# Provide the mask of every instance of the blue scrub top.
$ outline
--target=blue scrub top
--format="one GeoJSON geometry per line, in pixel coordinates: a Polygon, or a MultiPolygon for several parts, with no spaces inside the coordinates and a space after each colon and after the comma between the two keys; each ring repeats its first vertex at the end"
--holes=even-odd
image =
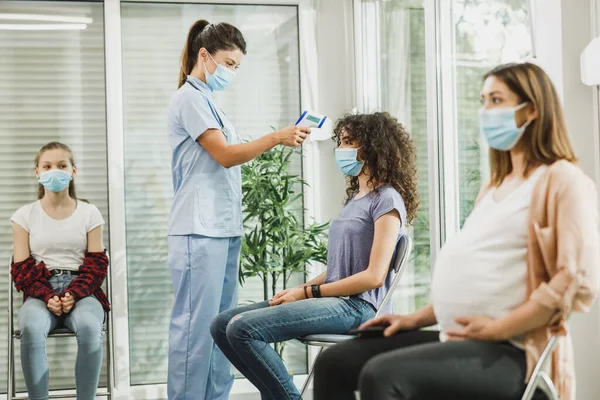
{"type": "Polygon", "coordinates": [[[234,237],[242,235],[241,185],[241,167],[237,166],[227,169],[223,167],[195,140],[208,129],[220,129],[229,145],[241,143],[235,130],[224,114],[217,106],[213,98],[212,90],[203,82],[192,76],[188,76],[188,80],[174,95],[170,104],[168,116],[168,134],[172,152],[172,174],[174,189],[174,199],[171,210],[168,227],[168,235],[200,235],[212,237],[234,237]]]}

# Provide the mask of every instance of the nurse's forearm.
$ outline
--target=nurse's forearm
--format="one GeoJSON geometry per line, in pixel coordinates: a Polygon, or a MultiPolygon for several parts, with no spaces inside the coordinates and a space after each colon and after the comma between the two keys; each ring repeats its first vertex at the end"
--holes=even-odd
{"type": "Polygon", "coordinates": [[[283,142],[282,135],[278,132],[274,132],[258,139],[250,142],[240,144],[228,145],[221,130],[211,129],[206,131],[198,137],[197,141],[219,164],[225,168],[230,168],[247,162],[255,158],[279,144],[283,142]]]}
{"type": "Polygon", "coordinates": [[[220,161],[216,156],[215,158],[223,167],[228,168],[242,164],[243,164],[257,157],[281,143],[280,137],[274,132],[250,142],[232,145],[228,145],[220,161]]]}

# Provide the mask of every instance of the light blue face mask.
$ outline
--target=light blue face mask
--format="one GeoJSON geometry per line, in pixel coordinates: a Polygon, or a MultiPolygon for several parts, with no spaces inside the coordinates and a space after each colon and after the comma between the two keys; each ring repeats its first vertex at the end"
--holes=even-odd
{"type": "Polygon", "coordinates": [[[70,173],[66,171],[55,169],[51,170],[40,174],[39,183],[43,185],[47,189],[53,192],[60,192],[66,188],[73,179],[70,173]]]}
{"type": "Polygon", "coordinates": [[[341,172],[346,175],[353,176],[358,176],[360,173],[364,165],[364,161],[358,161],[357,156],[358,148],[335,148],[335,157],[336,163],[341,172]]]}
{"type": "Polygon", "coordinates": [[[515,115],[517,111],[524,107],[529,103],[525,102],[515,107],[488,109],[481,108],[479,111],[479,119],[480,131],[490,147],[497,150],[507,151],[513,148],[518,142],[531,122],[531,120],[524,123],[521,127],[517,127],[515,115]]]}
{"type": "Polygon", "coordinates": [[[224,66],[216,62],[213,57],[209,53],[209,55],[212,60],[217,66],[215,72],[211,74],[206,67],[206,63],[204,64],[205,68],[206,84],[214,91],[221,91],[229,87],[233,83],[236,73],[232,71],[224,66]]]}

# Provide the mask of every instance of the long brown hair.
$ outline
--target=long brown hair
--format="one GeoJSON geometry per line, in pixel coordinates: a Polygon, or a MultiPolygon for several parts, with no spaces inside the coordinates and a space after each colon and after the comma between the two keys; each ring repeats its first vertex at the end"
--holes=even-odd
{"type": "Polygon", "coordinates": [[[181,64],[178,88],[183,85],[196,64],[198,58],[198,54],[201,48],[205,48],[213,56],[218,50],[232,50],[239,49],[244,54],[246,54],[246,42],[241,32],[233,25],[226,23],[211,24],[205,20],[198,20],[192,26],[189,31],[185,46],[181,56],[181,64]]]}
{"type": "MultiPolygon", "coordinates": [[[[389,184],[399,192],[405,204],[407,215],[407,221],[401,221],[408,225],[412,223],[419,209],[420,201],[417,185],[418,178],[416,164],[416,148],[409,134],[399,122],[387,112],[378,112],[370,114],[347,115],[338,121],[334,130],[333,139],[339,147],[343,132],[360,143],[359,157],[365,163],[364,168],[368,169],[370,175],[369,184],[375,186],[389,184]]],[[[359,184],[358,177],[349,177],[347,178],[346,203],[359,192],[359,184]]]]}
{"type": "MultiPolygon", "coordinates": [[[[39,168],[39,162],[41,157],[46,151],[59,149],[63,150],[67,152],[69,156],[69,160],[72,166],[75,166],[75,162],[74,158],[73,153],[69,146],[59,142],[50,142],[43,146],[38,152],[35,158],[34,163],[35,168],[39,168]]],[[[74,180],[71,180],[69,184],[68,191],[69,196],[77,201],[77,199],[75,184],[74,180]]],[[[45,194],[45,189],[43,185],[39,183],[38,188],[38,199],[42,199],[45,194]]],[[[79,199],[83,201],[87,200],[79,199]]]]}
{"type": "MultiPolygon", "coordinates": [[[[498,66],[485,74],[484,80],[492,76],[499,79],[513,92],[519,97],[520,103],[527,102],[537,111],[537,117],[526,129],[523,135],[517,144],[516,149],[524,152],[525,158],[525,176],[529,175],[537,166],[551,164],[558,160],[577,161],[566,126],[562,107],[554,85],[546,73],[537,65],[530,63],[513,63],[498,66]]],[[[501,184],[507,175],[511,173],[513,168],[509,151],[490,149],[491,184],[497,186],[501,184]]]]}

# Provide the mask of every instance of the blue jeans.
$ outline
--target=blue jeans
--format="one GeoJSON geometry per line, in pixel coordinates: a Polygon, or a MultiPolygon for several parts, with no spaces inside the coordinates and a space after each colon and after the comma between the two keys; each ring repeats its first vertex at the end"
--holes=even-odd
{"type": "Polygon", "coordinates": [[[169,330],[169,348],[167,390],[168,400],[227,400],[234,381],[231,365],[213,341],[209,330],[210,322],[221,312],[231,309],[237,305],[237,288],[241,241],[241,237],[223,238],[214,238],[196,235],[187,236],[169,236],[169,265],[174,292],[174,300],[169,330]]]}
{"type": "Polygon", "coordinates": [[[304,300],[272,307],[266,301],[236,308],[222,313],[215,318],[211,325],[211,333],[217,345],[237,369],[258,388],[263,399],[276,400],[301,400],[300,394],[279,356],[268,343],[282,342],[311,334],[343,334],[374,317],[375,311],[371,305],[360,299],[331,297],[304,300]]]}
{"type": "MultiPolygon", "coordinates": [[[[21,331],[21,362],[28,393],[30,400],[47,400],[49,393],[49,370],[46,349],[46,340],[49,332],[62,323],[75,333],[78,345],[78,349],[75,369],[77,400],[93,400],[98,386],[102,357],[102,329],[104,317],[104,311],[98,300],[93,295],[79,300],[68,314],[59,317],[50,312],[43,301],[33,298],[28,298],[22,306],[19,317],[19,323],[21,331]]],[[[70,282],[74,279],[75,275],[54,275],[49,280],[52,287],[60,293],[69,286],[70,282]]]]}

